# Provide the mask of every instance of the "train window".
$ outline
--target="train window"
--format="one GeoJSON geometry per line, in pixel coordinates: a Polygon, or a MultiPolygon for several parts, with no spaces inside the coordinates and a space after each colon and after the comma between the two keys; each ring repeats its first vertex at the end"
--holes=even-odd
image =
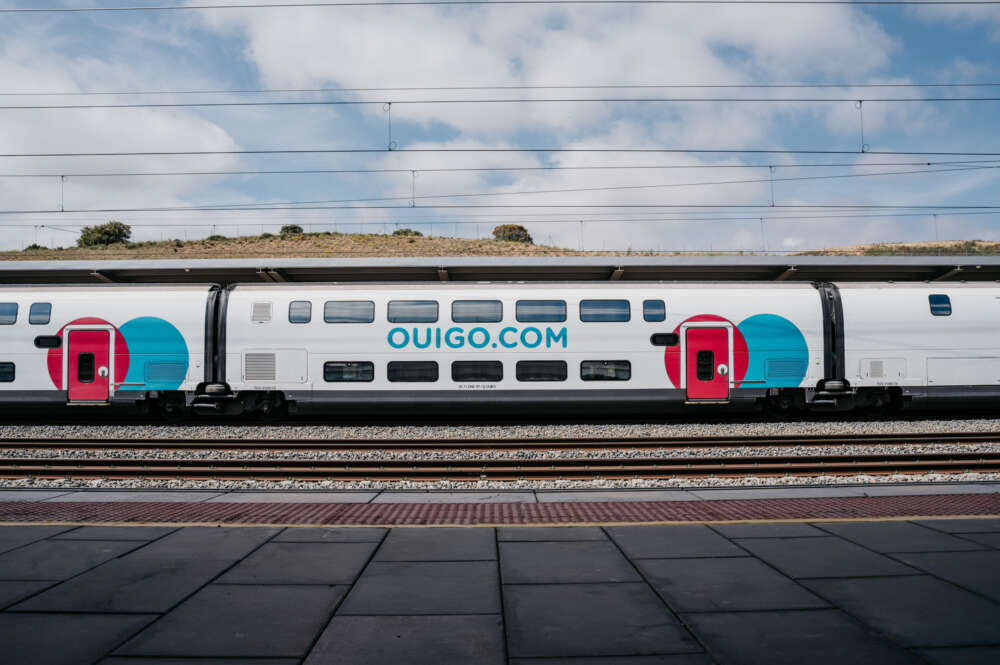
{"type": "Polygon", "coordinates": [[[373,301],[327,301],[324,306],[324,322],[329,323],[370,323],[374,321],[374,313],[375,307],[373,301]]]}
{"type": "Polygon", "coordinates": [[[29,324],[34,325],[47,325],[50,321],[52,307],[51,303],[34,303],[30,306],[29,313],[29,324]]]}
{"type": "Polygon", "coordinates": [[[566,320],[566,302],[561,300],[519,300],[516,304],[516,319],[520,322],[562,322],[566,320]]]}
{"type": "Polygon", "coordinates": [[[518,381],[565,381],[568,375],[567,364],[565,361],[519,361],[516,365],[516,376],[518,381]]]}
{"type": "Polygon", "coordinates": [[[623,360],[617,361],[583,361],[581,364],[581,379],[585,381],[598,381],[613,380],[628,381],[631,377],[631,366],[629,361],[623,360]]]}
{"type": "Polygon", "coordinates": [[[11,325],[16,323],[18,308],[18,303],[0,303],[0,325],[11,325]]]}
{"type": "Polygon", "coordinates": [[[656,333],[650,336],[650,343],[655,346],[676,346],[679,342],[679,336],[675,333],[656,333]]]}
{"type": "Polygon", "coordinates": [[[701,350],[697,352],[696,361],[696,376],[699,381],[711,381],[714,376],[714,352],[709,350],[701,350]]]}
{"type": "Polygon", "coordinates": [[[584,322],[626,322],[630,320],[630,304],[628,300],[581,300],[580,305],[580,320],[584,322]]]}
{"type": "Polygon", "coordinates": [[[451,366],[452,378],[453,382],[500,382],[503,378],[503,367],[501,362],[497,361],[454,361],[451,366]]]}
{"type": "Polygon", "coordinates": [[[309,323],[311,320],[311,309],[312,305],[310,301],[294,301],[289,304],[289,310],[288,314],[289,322],[299,324],[309,323]]]}
{"type": "Polygon", "coordinates": [[[14,382],[15,378],[15,364],[12,362],[0,362],[0,382],[14,382]]]}
{"type": "Polygon", "coordinates": [[[643,300],[643,317],[646,322],[661,322],[665,320],[666,311],[665,308],[665,301],[656,299],[658,300],[643,300]]]}
{"type": "Polygon", "coordinates": [[[949,295],[939,294],[932,294],[928,296],[929,299],[930,313],[935,316],[951,316],[952,310],[949,295]]]}
{"type": "Polygon", "coordinates": [[[272,302],[252,302],[251,319],[254,322],[269,322],[272,318],[272,302]]]}
{"type": "Polygon", "coordinates": [[[464,301],[453,301],[452,306],[452,322],[466,322],[470,323],[497,322],[502,321],[502,302],[493,300],[468,300],[464,301]]]}
{"type": "Polygon", "coordinates": [[[90,383],[94,381],[95,375],[95,354],[91,353],[80,353],[77,359],[77,365],[78,381],[82,383],[90,383]]]}
{"type": "Polygon", "coordinates": [[[37,348],[52,349],[61,347],[62,342],[62,338],[56,335],[51,335],[47,336],[39,336],[34,339],[34,344],[37,348]]]}
{"type": "Polygon", "coordinates": [[[372,362],[363,361],[361,362],[328,362],[324,363],[324,380],[327,382],[371,382],[374,378],[374,367],[372,362]]]}
{"type": "Polygon", "coordinates": [[[388,321],[395,323],[435,323],[438,319],[438,302],[431,300],[423,300],[421,301],[390,301],[388,305],[388,321]]]}
{"type": "Polygon", "coordinates": [[[387,370],[387,377],[390,382],[437,382],[439,373],[438,363],[433,361],[398,361],[388,363],[387,370]]]}

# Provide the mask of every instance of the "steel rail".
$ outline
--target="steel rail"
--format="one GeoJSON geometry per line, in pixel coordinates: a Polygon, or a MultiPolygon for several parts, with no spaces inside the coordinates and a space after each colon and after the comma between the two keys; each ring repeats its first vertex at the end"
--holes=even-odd
{"type": "Polygon", "coordinates": [[[937,443],[1000,443],[1000,432],[958,433],[841,434],[807,435],[684,437],[615,438],[590,437],[586,438],[544,438],[496,439],[458,438],[423,440],[395,439],[294,439],[286,438],[245,440],[241,439],[175,438],[148,439],[108,438],[0,438],[0,449],[73,449],[86,450],[109,449],[148,450],[318,450],[370,451],[391,450],[502,450],[525,449],[636,449],[672,448],[790,447],[825,445],[899,445],[937,443]]]}
{"type": "Polygon", "coordinates": [[[605,459],[594,458],[506,460],[481,459],[448,461],[436,460],[363,460],[353,461],[245,460],[55,459],[0,459],[0,477],[5,478],[225,478],[320,480],[427,479],[453,479],[457,480],[547,478],[659,478],[681,476],[709,476],[924,473],[1000,472],[1000,453],[933,453],[916,455],[904,454],[785,456],[745,458],[723,457],[699,458],[605,459]]]}

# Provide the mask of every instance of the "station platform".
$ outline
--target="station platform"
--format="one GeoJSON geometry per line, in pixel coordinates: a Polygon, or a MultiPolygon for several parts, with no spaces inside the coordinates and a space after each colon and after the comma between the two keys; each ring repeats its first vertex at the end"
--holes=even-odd
{"type": "Polygon", "coordinates": [[[0,660],[10,663],[128,665],[381,665],[385,664],[636,665],[927,663],[946,665],[1000,662],[1000,487],[994,483],[745,489],[666,492],[526,492],[516,500],[504,493],[191,492],[0,490],[0,660]]]}

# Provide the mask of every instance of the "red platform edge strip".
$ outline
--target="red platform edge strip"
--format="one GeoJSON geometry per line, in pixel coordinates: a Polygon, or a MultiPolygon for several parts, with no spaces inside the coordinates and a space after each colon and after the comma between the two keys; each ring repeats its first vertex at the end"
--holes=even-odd
{"type": "Polygon", "coordinates": [[[287,503],[65,502],[17,501],[0,503],[0,523],[88,523],[362,526],[453,525],[519,525],[542,524],[702,522],[865,519],[948,516],[1000,516],[1000,494],[968,494],[730,500],[682,501],[433,504],[395,503],[287,503]]]}

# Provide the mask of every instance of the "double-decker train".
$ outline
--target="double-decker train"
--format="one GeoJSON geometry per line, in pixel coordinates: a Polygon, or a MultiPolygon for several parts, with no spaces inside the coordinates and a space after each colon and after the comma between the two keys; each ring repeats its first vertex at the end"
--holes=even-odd
{"type": "Polygon", "coordinates": [[[989,283],[637,283],[241,284],[223,288],[213,285],[0,286],[0,409],[128,404],[170,415],[199,413],[271,415],[314,411],[346,417],[364,411],[383,413],[469,410],[500,415],[571,412],[679,412],[718,409],[829,410],[930,405],[959,408],[1000,406],[1000,287],[989,283]]]}

